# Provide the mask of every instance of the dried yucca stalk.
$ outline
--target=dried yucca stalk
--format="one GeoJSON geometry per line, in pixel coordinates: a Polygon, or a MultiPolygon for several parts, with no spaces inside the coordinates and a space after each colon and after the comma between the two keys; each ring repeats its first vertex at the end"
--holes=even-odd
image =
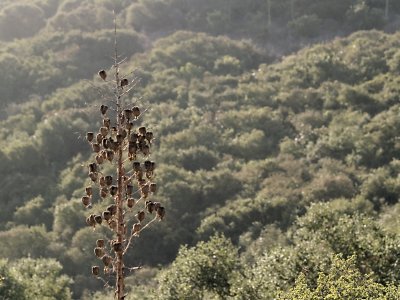
{"type": "MultiPolygon", "coordinates": [[[[88,132],[85,137],[90,144],[93,152],[93,161],[88,166],[88,176],[91,184],[86,187],[82,202],[86,208],[91,209],[94,196],[93,192],[97,187],[101,200],[113,199],[106,210],[95,212],[89,215],[86,220],[87,225],[92,227],[105,226],[111,230],[113,238],[107,242],[103,239],[97,240],[93,253],[102,261],[104,275],[115,275],[115,293],[116,299],[121,300],[125,298],[124,276],[127,270],[137,269],[124,266],[124,257],[133,239],[138,236],[152,222],[164,219],[165,210],[159,202],[154,202],[149,199],[158,189],[154,179],[155,162],[150,160],[150,152],[154,138],[153,132],[143,126],[139,126],[139,121],[142,117],[141,108],[136,105],[125,103],[124,99],[135,85],[136,81],[121,74],[117,51],[116,26],[115,21],[115,48],[113,70],[113,78],[110,80],[106,70],[101,70],[98,74],[105,84],[111,84],[114,97],[106,104],[101,104],[100,109],[102,124],[97,132],[88,132]],[[104,167],[104,166],[111,163],[114,174],[103,174],[104,167]],[[128,225],[134,218],[134,223],[130,229],[128,225]],[[133,209],[138,212],[133,214],[133,209]]],[[[101,279],[101,268],[97,266],[92,266],[92,274],[101,279]]]]}

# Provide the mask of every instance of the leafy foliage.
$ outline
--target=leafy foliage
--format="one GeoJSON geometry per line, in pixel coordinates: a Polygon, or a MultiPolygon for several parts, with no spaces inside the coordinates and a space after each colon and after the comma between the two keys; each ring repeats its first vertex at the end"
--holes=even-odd
{"type": "Polygon", "coordinates": [[[1,260],[0,263],[0,295],[2,299],[21,299],[21,300],[25,299],[24,288],[22,284],[18,282],[16,278],[13,276],[9,268],[6,260],[1,260]]]}
{"type": "Polygon", "coordinates": [[[1,261],[0,297],[3,299],[22,299],[42,299],[51,300],[55,299],[70,300],[71,296],[69,288],[71,281],[66,275],[60,275],[62,267],[60,263],[53,259],[41,259],[23,258],[9,264],[4,260],[1,261]]]}
{"type": "Polygon", "coordinates": [[[310,288],[307,284],[303,273],[296,281],[296,285],[287,293],[280,295],[279,299],[283,300],[306,299],[384,299],[396,299],[398,296],[398,288],[392,286],[390,287],[386,287],[373,281],[369,276],[365,276],[360,273],[356,267],[354,262],[355,258],[351,256],[349,259],[345,260],[337,256],[334,259],[331,267],[327,274],[319,274],[318,283],[315,288],[310,288]]]}
{"type": "Polygon", "coordinates": [[[72,299],[69,288],[71,281],[66,275],[60,275],[62,267],[60,263],[52,259],[37,259],[25,258],[19,260],[13,264],[12,271],[19,282],[22,283],[25,289],[25,294],[28,299],[42,299],[51,300],[55,299],[66,300],[72,299]]]}
{"type": "Polygon", "coordinates": [[[63,278],[58,287],[43,289],[43,297],[67,297],[69,284],[61,272],[74,280],[70,287],[74,297],[108,297],[91,292],[102,284],[88,278],[87,269],[91,262],[92,235],[82,225],[85,212],[78,200],[86,183],[84,174],[88,152],[82,140],[84,132],[99,125],[93,116],[104,91],[88,81],[99,68],[113,63],[109,58],[113,48],[112,11],[115,2],[118,22],[118,42],[121,55],[130,65],[123,73],[133,71],[141,81],[130,97],[151,111],[140,123],[153,128],[159,138],[154,141],[154,158],[157,162],[158,200],[166,204],[168,214],[163,228],[151,228],[128,253],[128,264],[149,265],[155,274],[156,265],[162,269],[157,277],[164,289],[158,291],[155,281],[144,281],[132,298],[187,297],[250,299],[267,299],[279,296],[283,299],[330,297],[329,291],[344,291],[353,297],[392,297],[398,292],[399,196],[400,68],[399,33],[389,34],[373,30],[353,32],[360,29],[396,29],[400,12],[399,2],[390,0],[386,16],[385,1],[313,0],[220,0],[216,1],[166,0],[113,1],[109,0],[17,0],[0,2],[0,68],[7,71],[0,72],[0,172],[2,215],[0,226],[0,257],[9,259],[7,265],[2,263],[0,289],[5,297],[23,299],[26,290],[38,292],[38,286],[28,287],[19,280],[13,265],[28,256],[29,274],[36,274],[50,286],[63,278]],[[48,259],[52,279],[48,282],[39,268],[45,264],[41,257],[48,259]],[[348,36],[329,41],[332,36],[348,36]],[[63,268],[53,261],[56,256],[63,268]]]}
{"type": "Polygon", "coordinates": [[[200,242],[193,248],[182,247],[179,251],[177,258],[171,266],[160,275],[158,293],[159,299],[203,299],[204,293],[209,292],[218,295],[222,298],[229,296],[230,290],[230,279],[231,275],[238,267],[238,258],[237,249],[225,238],[221,236],[214,236],[207,242],[200,242]]]}

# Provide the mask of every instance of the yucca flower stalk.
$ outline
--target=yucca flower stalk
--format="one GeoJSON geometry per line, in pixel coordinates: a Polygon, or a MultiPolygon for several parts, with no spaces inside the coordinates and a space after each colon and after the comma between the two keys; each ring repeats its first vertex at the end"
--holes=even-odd
{"type": "MultiPolygon", "coordinates": [[[[114,61],[112,68],[113,78],[109,79],[108,71],[100,70],[98,74],[102,81],[113,93],[107,104],[101,104],[99,109],[102,120],[102,124],[97,133],[93,132],[88,132],[85,137],[90,144],[95,157],[88,167],[88,175],[90,183],[85,190],[85,194],[82,198],[83,205],[89,210],[93,210],[94,190],[98,189],[101,201],[107,201],[111,198],[111,203],[104,212],[92,212],[86,219],[87,225],[95,228],[99,226],[106,226],[112,231],[112,238],[108,241],[104,238],[96,241],[94,253],[103,263],[103,274],[115,278],[115,298],[121,300],[126,297],[124,279],[127,273],[140,267],[125,267],[124,257],[133,239],[138,236],[144,229],[156,220],[162,220],[165,214],[165,209],[160,203],[151,201],[151,196],[158,189],[154,179],[155,162],[150,160],[152,145],[154,138],[153,132],[144,126],[139,125],[143,115],[140,107],[131,103],[126,99],[137,82],[136,78],[128,78],[132,73],[126,76],[121,74],[121,65],[124,61],[118,61],[117,42],[117,29],[116,20],[114,19],[115,50],[114,61]],[[112,164],[113,174],[104,174],[103,169],[106,164],[112,164]]],[[[92,265],[92,274],[109,285],[101,276],[101,267],[92,265]]]]}

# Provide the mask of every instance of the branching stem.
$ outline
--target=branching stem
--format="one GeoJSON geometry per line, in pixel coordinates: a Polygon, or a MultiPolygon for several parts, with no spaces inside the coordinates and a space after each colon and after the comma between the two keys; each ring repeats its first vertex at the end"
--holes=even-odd
{"type": "Polygon", "coordinates": [[[144,227],[142,227],[140,231],[136,233],[131,232],[131,235],[125,248],[123,252],[123,256],[124,255],[130,246],[133,239],[133,238],[138,236],[138,234],[146,228],[152,223],[156,220],[157,220],[157,216],[155,216],[152,220],[147,223],[144,227]]]}

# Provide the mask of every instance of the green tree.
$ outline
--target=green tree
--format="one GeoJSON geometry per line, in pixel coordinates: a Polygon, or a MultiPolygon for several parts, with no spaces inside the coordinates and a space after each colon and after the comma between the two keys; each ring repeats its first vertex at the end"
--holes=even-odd
{"type": "Polygon", "coordinates": [[[39,300],[71,300],[71,294],[68,286],[72,283],[70,278],[61,273],[62,267],[60,263],[53,259],[45,258],[47,259],[41,259],[23,258],[12,264],[11,272],[22,286],[24,287],[24,292],[26,296],[26,299],[39,300]]]}
{"type": "Polygon", "coordinates": [[[1,259],[0,262],[0,298],[5,300],[9,300],[18,299],[22,300],[29,299],[25,297],[25,290],[23,284],[18,281],[10,269],[9,264],[7,260],[1,259]]]}
{"type": "Polygon", "coordinates": [[[278,298],[280,300],[321,300],[330,299],[334,300],[345,299],[369,299],[373,300],[384,299],[393,300],[398,298],[400,288],[392,286],[387,287],[374,281],[370,276],[360,273],[355,264],[355,257],[350,257],[346,260],[337,255],[333,259],[331,267],[327,274],[320,273],[316,287],[310,287],[307,283],[303,273],[299,276],[294,287],[287,292],[281,294],[278,298]]]}
{"type": "Polygon", "coordinates": [[[17,224],[24,224],[29,226],[36,225],[40,225],[44,224],[49,230],[52,222],[52,215],[49,209],[45,205],[45,201],[41,195],[30,200],[20,207],[15,211],[13,219],[17,224]]]}
{"type": "Polygon", "coordinates": [[[16,38],[23,38],[31,36],[35,34],[41,28],[45,25],[44,17],[44,13],[42,9],[35,5],[28,2],[23,3],[17,3],[10,5],[6,7],[0,11],[0,26],[2,29],[0,32],[0,39],[6,40],[10,40],[16,38]]]}
{"type": "Polygon", "coordinates": [[[375,281],[385,284],[392,282],[397,283],[400,281],[399,268],[394,264],[400,251],[396,245],[398,242],[398,236],[386,233],[376,220],[364,215],[360,215],[355,209],[357,206],[366,204],[365,200],[354,201],[352,205],[344,204],[345,200],[341,199],[327,204],[321,203],[312,205],[307,214],[298,219],[298,229],[295,234],[294,241],[325,241],[335,254],[342,254],[345,259],[356,254],[356,264],[360,271],[367,274],[372,273],[375,281]],[[342,203],[343,207],[338,206],[342,203]]]}
{"type": "Polygon", "coordinates": [[[58,239],[62,241],[70,241],[72,237],[81,227],[84,223],[82,220],[85,216],[83,211],[81,209],[81,201],[75,200],[70,201],[64,200],[66,201],[59,201],[55,207],[54,214],[53,212],[54,220],[52,230],[56,234],[58,239]]]}
{"type": "Polygon", "coordinates": [[[225,298],[230,295],[231,283],[231,278],[236,270],[239,268],[238,251],[227,239],[221,236],[214,236],[207,242],[199,242],[194,248],[181,247],[176,259],[168,269],[161,273],[159,280],[159,285],[157,293],[159,299],[202,299],[206,292],[225,298]]]}
{"type": "Polygon", "coordinates": [[[52,253],[49,248],[49,244],[51,243],[51,236],[46,230],[44,226],[34,226],[30,227],[22,226],[18,226],[6,231],[0,231],[0,239],[3,241],[0,244],[0,257],[5,258],[12,259],[16,259],[29,256],[35,258],[48,256],[52,253]]]}

